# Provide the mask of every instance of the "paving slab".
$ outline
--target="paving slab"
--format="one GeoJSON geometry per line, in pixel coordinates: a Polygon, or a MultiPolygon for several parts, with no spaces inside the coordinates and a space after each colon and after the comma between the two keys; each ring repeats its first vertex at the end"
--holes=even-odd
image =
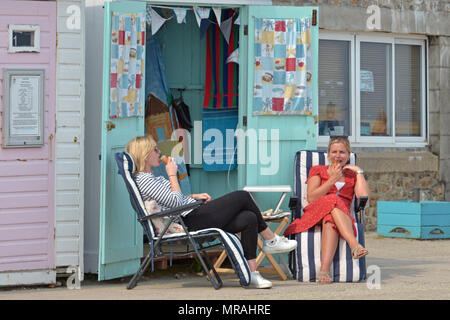
{"type": "Polygon", "coordinates": [[[431,299],[442,300],[450,300],[450,239],[438,240],[418,240],[380,237],[374,232],[366,232],[366,248],[370,251],[367,257],[368,281],[357,283],[334,283],[327,285],[320,285],[316,283],[300,283],[295,280],[282,281],[274,275],[266,275],[273,283],[273,289],[246,289],[241,287],[235,275],[222,275],[224,286],[219,290],[215,290],[205,278],[192,272],[180,274],[167,273],[163,275],[146,274],[134,289],[127,291],[126,286],[130,277],[100,282],[88,277],[81,283],[81,288],[70,290],[63,286],[51,288],[47,286],[4,288],[0,288],[0,300],[164,300],[326,300],[427,300],[431,299]]]}

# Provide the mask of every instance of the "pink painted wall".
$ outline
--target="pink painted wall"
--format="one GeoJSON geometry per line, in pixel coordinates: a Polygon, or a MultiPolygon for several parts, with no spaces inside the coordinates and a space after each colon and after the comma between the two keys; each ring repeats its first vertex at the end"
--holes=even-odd
{"type": "Polygon", "coordinates": [[[55,136],[55,101],[56,91],[55,86],[56,68],[56,1],[21,1],[1,0],[0,11],[0,139],[2,139],[3,113],[3,68],[18,68],[45,69],[45,115],[44,146],[33,148],[14,148],[10,149],[0,148],[0,271],[49,269],[54,267],[54,224],[55,165],[54,161],[55,149],[55,138],[50,142],[49,135],[55,136]],[[31,24],[40,26],[40,53],[8,53],[8,24],[31,24]]]}

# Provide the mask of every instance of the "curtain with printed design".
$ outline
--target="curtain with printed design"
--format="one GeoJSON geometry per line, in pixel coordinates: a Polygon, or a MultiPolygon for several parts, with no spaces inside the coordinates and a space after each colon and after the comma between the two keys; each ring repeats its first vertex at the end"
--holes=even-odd
{"type": "Polygon", "coordinates": [[[287,115],[291,114],[312,115],[312,75],[311,18],[299,19],[273,19],[255,18],[255,54],[254,77],[253,115],[287,115]]]}
{"type": "Polygon", "coordinates": [[[142,85],[144,71],[145,33],[146,22],[145,13],[125,14],[113,12],[111,24],[111,52],[110,75],[110,118],[141,116],[144,114],[145,91],[142,85]]]}

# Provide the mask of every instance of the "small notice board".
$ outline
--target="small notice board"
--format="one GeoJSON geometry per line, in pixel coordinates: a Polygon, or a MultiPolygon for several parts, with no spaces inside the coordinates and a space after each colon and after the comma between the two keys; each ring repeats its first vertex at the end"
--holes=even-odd
{"type": "Polygon", "coordinates": [[[3,118],[2,147],[6,148],[23,147],[40,147],[44,145],[44,99],[45,93],[44,89],[45,77],[45,71],[42,69],[3,69],[4,97],[3,118]]]}

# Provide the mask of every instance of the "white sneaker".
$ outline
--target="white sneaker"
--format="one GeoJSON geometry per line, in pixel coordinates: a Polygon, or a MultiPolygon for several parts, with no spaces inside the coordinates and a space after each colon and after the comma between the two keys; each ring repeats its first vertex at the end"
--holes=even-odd
{"type": "Polygon", "coordinates": [[[283,236],[276,236],[274,240],[272,241],[265,241],[264,244],[262,251],[269,254],[282,253],[289,252],[297,248],[297,241],[295,240],[290,240],[283,236]]]}
{"type": "Polygon", "coordinates": [[[257,271],[253,272],[251,272],[251,276],[249,288],[264,289],[268,289],[272,287],[272,282],[262,277],[260,273],[257,271]]]}

